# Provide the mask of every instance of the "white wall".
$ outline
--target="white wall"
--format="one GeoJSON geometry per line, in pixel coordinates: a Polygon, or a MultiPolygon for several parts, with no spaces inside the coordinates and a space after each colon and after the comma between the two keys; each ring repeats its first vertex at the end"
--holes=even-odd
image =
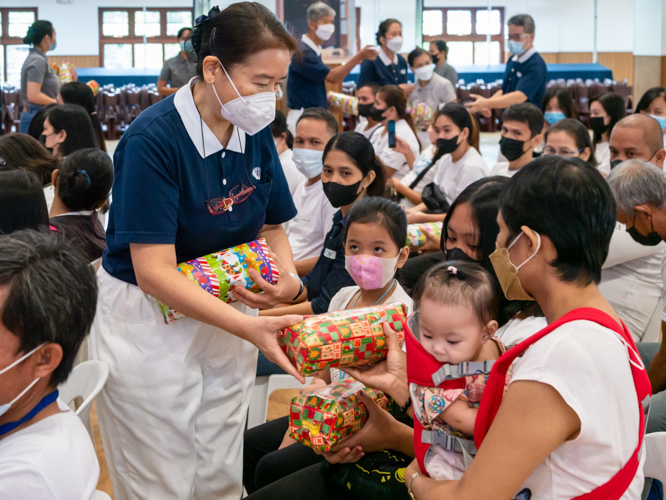
{"type": "MultiPolygon", "coordinates": [[[[634,52],[638,55],[666,55],[666,0],[598,0],[598,24],[597,47],[600,52],[634,52]]],[[[492,5],[504,7],[506,19],[518,13],[529,13],[534,17],[536,25],[535,45],[541,52],[591,52],[593,48],[593,22],[594,0],[492,0],[492,5]]],[[[0,0],[0,7],[39,7],[39,18],[52,21],[58,33],[58,47],[51,55],[98,55],[98,7],[143,7],[144,0],[74,0],[74,4],[59,4],[54,0],[0,0]]],[[[404,43],[402,51],[407,52],[415,47],[416,0],[355,0],[356,6],[361,8],[361,46],[375,44],[374,38],[379,24],[383,19],[394,17],[402,22],[404,43]]],[[[487,5],[486,0],[424,0],[425,7],[475,7],[487,5]]],[[[192,7],[192,0],[145,0],[146,7],[192,7]]],[[[275,9],[276,0],[258,0],[272,10],[275,9]]],[[[219,0],[220,8],[229,5],[234,0],[219,0]]]]}

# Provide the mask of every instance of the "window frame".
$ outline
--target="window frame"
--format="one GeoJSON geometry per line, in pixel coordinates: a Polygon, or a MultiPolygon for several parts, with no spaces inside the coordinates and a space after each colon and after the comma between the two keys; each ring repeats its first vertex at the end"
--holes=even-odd
{"type": "MultiPolygon", "coordinates": [[[[422,42],[433,42],[438,40],[442,40],[446,42],[487,42],[487,34],[476,34],[477,14],[478,11],[488,11],[487,7],[424,7],[421,22],[421,27],[423,24],[423,15],[427,11],[442,11],[443,21],[443,32],[441,35],[431,36],[422,35],[422,42]],[[471,21],[472,27],[472,31],[470,35],[449,35],[447,32],[447,27],[448,11],[457,11],[460,10],[465,10],[473,12],[471,21]]],[[[504,38],[506,21],[505,16],[505,7],[492,7],[492,10],[497,10],[500,14],[500,34],[490,36],[491,42],[500,42],[500,63],[506,63],[505,42],[504,38]]],[[[472,64],[476,64],[473,60],[472,64]]]]}
{"type": "MultiPolygon", "coordinates": [[[[100,67],[104,68],[104,46],[108,44],[112,45],[119,44],[130,44],[132,47],[132,69],[134,69],[136,60],[135,51],[135,44],[142,44],[144,41],[144,35],[139,36],[135,35],[135,16],[136,12],[143,12],[143,8],[131,7],[98,7],[98,14],[99,38],[99,61],[100,67]],[[119,12],[117,11],[128,12],[129,31],[127,36],[120,37],[104,36],[103,31],[103,20],[104,12],[119,12]]],[[[160,36],[156,37],[146,36],[146,43],[158,43],[162,45],[162,55],[164,59],[164,44],[174,44],[174,36],[167,36],[167,12],[189,12],[191,17],[191,27],[193,24],[193,9],[186,7],[161,7],[159,8],[147,8],[146,12],[160,12],[160,36]]]]}
{"type": "Polygon", "coordinates": [[[13,37],[8,35],[9,31],[9,12],[33,12],[35,16],[35,21],[39,19],[37,7],[2,7],[0,10],[0,14],[2,17],[2,34],[0,37],[0,44],[2,47],[3,69],[1,77],[3,82],[7,82],[7,45],[27,45],[23,43],[23,37],[13,37]]]}

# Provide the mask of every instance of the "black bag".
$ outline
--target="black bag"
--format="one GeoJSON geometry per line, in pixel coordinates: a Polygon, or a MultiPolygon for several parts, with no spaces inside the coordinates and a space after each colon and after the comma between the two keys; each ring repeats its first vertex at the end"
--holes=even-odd
{"type": "Polygon", "coordinates": [[[393,450],[384,450],[379,452],[368,453],[355,463],[343,464],[331,464],[327,462],[324,465],[324,474],[327,483],[335,489],[342,489],[351,497],[364,500],[378,499],[387,500],[410,500],[405,483],[405,471],[413,459],[408,456],[393,450]]]}
{"type": "MultiPolygon", "coordinates": [[[[442,155],[435,155],[435,156],[428,166],[423,169],[409,186],[408,185],[409,189],[414,190],[419,183],[428,172],[438,161],[442,155]]],[[[393,189],[393,197],[389,198],[398,203],[404,196],[393,189]]]]}
{"type": "Polygon", "coordinates": [[[450,206],[444,194],[436,183],[433,182],[425,186],[421,194],[422,200],[428,209],[428,212],[432,214],[443,214],[447,212],[450,206]]]}

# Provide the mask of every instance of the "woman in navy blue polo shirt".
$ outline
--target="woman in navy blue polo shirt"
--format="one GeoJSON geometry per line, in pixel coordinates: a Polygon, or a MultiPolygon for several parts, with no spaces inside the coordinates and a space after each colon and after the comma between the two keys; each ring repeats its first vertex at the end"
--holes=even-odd
{"type": "Polygon", "coordinates": [[[407,63],[404,57],[398,53],[403,43],[401,22],[395,19],[387,19],[380,24],[376,37],[377,43],[380,47],[378,57],[373,60],[366,60],[361,63],[361,68],[357,86],[359,88],[369,83],[375,83],[382,86],[389,85],[403,85],[408,88],[407,69],[407,63]]]}
{"type": "Polygon", "coordinates": [[[290,58],[297,45],[280,21],[259,3],[241,2],[198,18],[191,39],[198,55],[197,76],[173,95],[141,113],[124,135],[114,154],[115,176],[103,268],[99,272],[99,302],[90,342],[92,356],[109,364],[110,376],[96,404],[116,498],[237,499],[241,496],[242,435],[255,374],[258,347],[271,360],[302,380],[278,347],[276,333],[281,328],[301,320],[300,316],[258,319],[256,309],[295,298],[303,286],[291,273],[295,273],[290,246],[281,225],[296,214],[269,127],[275,115],[275,91],[286,76],[290,58]],[[178,263],[251,241],[261,236],[266,239],[282,272],[275,287],[257,279],[266,290],[262,296],[238,290],[242,303],[226,304],[212,296],[177,271],[178,263]],[[154,299],[165,302],[187,317],[166,325],[154,299]]]}

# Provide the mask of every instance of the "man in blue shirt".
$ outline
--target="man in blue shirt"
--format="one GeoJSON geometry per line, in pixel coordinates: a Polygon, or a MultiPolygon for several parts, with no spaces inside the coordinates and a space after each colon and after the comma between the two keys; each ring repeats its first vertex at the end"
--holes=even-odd
{"type": "Polygon", "coordinates": [[[333,69],[324,64],[321,58],[321,44],[329,39],[335,31],[334,24],[335,10],[321,1],[308,6],[307,13],[309,32],[302,36],[300,44],[301,53],[293,56],[289,69],[287,84],[287,92],[289,112],[287,118],[288,127],[294,136],[296,123],[304,109],[311,107],[319,107],[328,109],[325,82],[334,83],[340,83],[351,71],[358,64],[367,59],[375,59],[378,51],[372,46],[367,46],[355,55],[346,63],[333,69]]]}
{"type": "Polygon", "coordinates": [[[513,56],[507,62],[502,89],[489,98],[484,98],[478,95],[472,94],[473,102],[465,104],[469,111],[473,113],[481,111],[489,114],[490,109],[497,108],[503,109],[517,103],[530,102],[540,108],[546,88],[547,67],[543,59],[537,52],[533,45],[535,34],[535,26],[533,18],[525,13],[510,18],[508,22],[508,48],[513,56]]]}

